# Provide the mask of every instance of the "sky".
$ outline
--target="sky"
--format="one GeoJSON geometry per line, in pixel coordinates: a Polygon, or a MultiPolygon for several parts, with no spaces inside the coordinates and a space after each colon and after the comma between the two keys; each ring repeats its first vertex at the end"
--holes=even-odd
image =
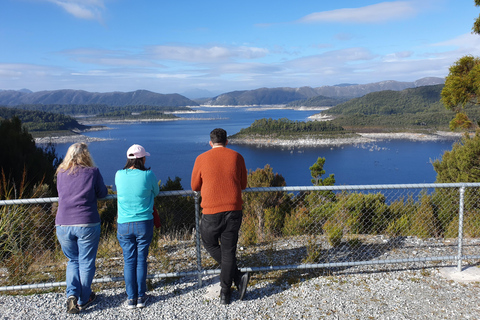
{"type": "Polygon", "coordinates": [[[450,66],[464,55],[480,56],[480,36],[471,33],[474,20],[480,15],[480,7],[476,7],[473,0],[423,0],[401,1],[340,0],[332,1],[306,0],[297,1],[272,0],[213,1],[107,0],[0,0],[0,90],[14,90],[27,89],[34,91],[70,89],[100,92],[147,90],[159,93],[186,93],[201,90],[216,94],[239,90],[284,87],[320,87],[344,83],[363,84],[388,80],[414,81],[424,77],[446,77],[450,66]]]}

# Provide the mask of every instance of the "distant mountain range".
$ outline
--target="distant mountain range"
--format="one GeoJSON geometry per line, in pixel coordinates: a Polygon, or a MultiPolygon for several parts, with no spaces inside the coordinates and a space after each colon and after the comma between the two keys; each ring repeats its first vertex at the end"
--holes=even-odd
{"type": "Polygon", "coordinates": [[[138,105],[161,106],[177,107],[184,106],[197,106],[198,103],[179,94],[160,94],[145,90],[139,90],[131,92],[122,92],[94,93],[81,90],[62,90],[48,91],[30,92],[27,90],[23,89],[20,91],[8,90],[0,91],[0,105],[6,106],[10,106],[30,104],[43,104],[47,105],[52,104],[73,105],[91,105],[93,104],[113,106],[131,106],[138,105]]]}
{"type": "Polygon", "coordinates": [[[327,98],[329,105],[335,105],[335,98],[340,103],[353,98],[360,97],[372,92],[388,90],[400,91],[405,89],[431,85],[444,84],[444,78],[423,78],[413,82],[385,81],[367,84],[341,84],[332,86],[291,88],[287,87],[279,88],[261,88],[253,90],[235,91],[222,94],[212,98],[193,100],[179,94],[160,94],[145,90],[139,90],[131,92],[117,92],[99,93],[68,89],[62,90],[32,92],[26,88],[18,91],[12,90],[0,90],[0,105],[9,106],[34,104],[87,105],[99,104],[111,106],[131,106],[140,105],[176,107],[185,106],[196,106],[200,104],[213,105],[276,105],[287,104],[294,101],[298,101],[297,105],[302,105],[302,100],[308,101],[308,105],[312,106],[312,98],[323,96],[317,103],[325,103],[327,98]]]}
{"type": "Polygon", "coordinates": [[[344,101],[350,99],[363,96],[369,93],[387,90],[399,91],[410,88],[431,85],[444,84],[444,78],[438,78],[431,77],[427,78],[423,78],[413,82],[385,81],[367,84],[344,84],[333,86],[325,86],[314,88],[310,87],[290,88],[262,88],[254,90],[236,91],[222,94],[209,100],[203,101],[204,104],[211,105],[265,105],[286,104],[293,101],[310,99],[318,96],[322,96],[330,98],[337,98],[344,101]]]}

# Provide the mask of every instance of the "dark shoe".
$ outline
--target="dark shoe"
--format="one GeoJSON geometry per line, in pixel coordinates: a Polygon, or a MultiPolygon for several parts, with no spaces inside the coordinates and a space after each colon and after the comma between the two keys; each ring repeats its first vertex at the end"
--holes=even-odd
{"type": "Polygon", "coordinates": [[[78,314],[80,310],[79,309],[77,302],[77,298],[74,296],[69,296],[67,299],[67,313],[72,314],[78,314]]]}
{"type": "Polygon", "coordinates": [[[141,297],[138,298],[137,301],[136,307],[139,308],[141,308],[145,307],[146,303],[149,298],[146,294],[145,296],[141,297]]]}
{"type": "Polygon", "coordinates": [[[127,302],[126,308],[132,310],[130,309],[135,309],[137,305],[137,299],[128,299],[127,302]]]}
{"type": "Polygon", "coordinates": [[[237,289],[239,293],[239,300],[243,300],[243,299],[245,295],[248,284],[250,278],[250,274],[247,272],[246,272],[242,274],[238,283],[237,284],[237,289]]]}
{"type": "Polygon", "coordinates": [[[97,297],[95,293],[93,292],[92,292],[88,301],[84,304],[83,305],[79,305],[79,311],[84,310],[95,301],[97,297]]]}
{"type": "Polygon", "coordinates": [[[220,302],[222,305],[226,305],[230,304],[231,300],[231,292],[229,291],[227,292],[221,291],[220,296],[220,302]]]}

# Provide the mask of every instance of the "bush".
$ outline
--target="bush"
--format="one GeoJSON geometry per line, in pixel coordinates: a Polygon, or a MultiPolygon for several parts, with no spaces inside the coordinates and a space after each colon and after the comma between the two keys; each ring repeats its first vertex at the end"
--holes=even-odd
{"type": "MultiPolygon", "coordinates": [[[[463,236],[467,238],[476,238],[480,237],[480,211],[475,211],[465,212],[464,217],[463,236]]],[[[445,238],[454,238],[458,237],[459,216],[456,216],[450,223],[445,233],[445,238]]]]}
{"type": "Polygon", "coordinates": [[[338,247],[341,243],[344,234],[343,227],[341,224],[330,221],[328,221],[328,222],[324,224],[323,229],[327,237],[327,239],[329,243],[332,247],[338,247]]]}
{"type": "Polygon", "coordinates": [[[286,216],[284,225],[283,230],[283,234],[292,236],[301,235],[308,233],[314,224],[315,222],[309,214],[308,210],[303,207],[299,207],[290,214],[286,216]]]}

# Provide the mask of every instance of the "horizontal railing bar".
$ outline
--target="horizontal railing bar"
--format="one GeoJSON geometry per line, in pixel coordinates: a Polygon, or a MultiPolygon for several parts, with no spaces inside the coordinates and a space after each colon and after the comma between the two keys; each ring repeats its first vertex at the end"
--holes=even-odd
{"type": "MultiPolygon", "coordinates": [[[[415,262],[421,262],[440,261],[457,260],[459,256],[441,256],[439,257],[411,258],[362,261],[342,262],[336,262],[312,264],[291,265],[279,266],[257,267],[240,268],[240,271],[245,272],[262,272],[288,270],[293,270],[316,269],[323,268],[348,267],[369,265],[388,264],[406,263],[415,262]]],[[[220,274],[221,270],[219,269],[210,269],[208,270],[170,273],[152,274],[147,275],[147,279],[154,279],[203,275],[203,276],[220,274]]],[[[9,291],[33,289],[39,289],[66,286],[66,282],[53,282],[51,283],[45,283],[0,287],[0,291],[9,291]]],[[[104,278],[93,279],[93,283],[100,283],[124,281],[124,277],[104,277],[104,278]]],[[[480,256],[475,255],[473,256],[463,256],[462,259],[478,259],[480,256]]]]}
{"type": "MultiPolygon", "coordinates": [[[[277,192],[282,191],[286,192],[293,191],[331,191],[354,190],[406,189],[445,188],[475,187],[480,187],[480,183],[428,183],[426,184],[393,184],[371,185],[354,185],[332,186],[301,186],[279,187],[266,187],[248,188],[242,191],[245,192],[277,192]]],[[[49,203],[58,202],[58,197],[51,197],[49,198],[15,199],[13,200],[0,200],[0,206],[12,205],[49,203]]],[[[182,196],[195,195],[197,192],[190,190],[176,190],[172,191],[163,191],[159,192],[158,196],[182,196]]],[[[116,199],[117,197],[114,193],[100,200],[116,199]]]]}

